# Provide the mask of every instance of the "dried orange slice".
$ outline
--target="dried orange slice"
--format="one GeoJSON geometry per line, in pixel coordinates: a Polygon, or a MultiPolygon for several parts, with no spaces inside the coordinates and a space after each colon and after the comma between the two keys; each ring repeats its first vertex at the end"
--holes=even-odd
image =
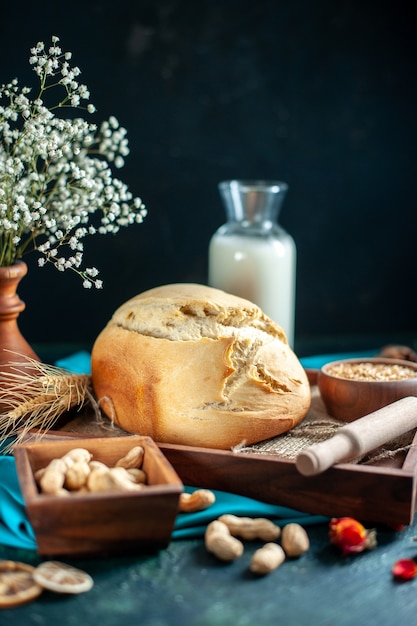
{"type": "Polygon", "coordinates": [[[9,560],[4,560],[0,562],[0,608],[11,608],[31,601],[35,599],[42,593],[43,589],[34,579],[33,575],[36,567],[23,563],[9,560]]]}
{"type": "Polygon", "coordinates": [[[45,561],[38,566],[33,573],[33,577],[36,582],[44,588],[58,593],[79,594],[90,590],[94,583],[90,575],[83,571],[67,564],[57,561],[45,561]]]}

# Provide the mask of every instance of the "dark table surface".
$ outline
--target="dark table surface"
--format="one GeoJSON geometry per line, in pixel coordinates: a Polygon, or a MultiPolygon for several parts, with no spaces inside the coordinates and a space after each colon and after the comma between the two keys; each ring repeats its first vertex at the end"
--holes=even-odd
{"type": "MultiPolygon", "coordinates": [[[[375,549],[352,556],[344,556],[329,542],[327,522],[307,527],[311,545],[310,550],[299,559],[288,560],[276,571],[264,577],[255,577],[249,573],[248,567],[251,555],[260,544],[246,542],[244,555],[232,564],[221,563],[207,552],[202,539],[175,540],[165,549],[153,554],[76,560],[64,559],[91,574],[95,583],[92,591],[76,596],[66,596],[45,592],[34,602],[12,609],[0,609],[0,624],[79,626],[130,626],[137,623],[146,626],[184,625],[201,626],[277,626],[338,626],[415,624],[417,619],[417,578],[401,583],[392,579],[391,568],[397,559],[417,556],[417,526],[416,522],[400,531],[377,525],[377,545],[375,549]]],[[[35,552],[0,546],[0,558],[36,564],[42,560],[35,552]]]]}
{"type": "MultiPolygon", "coordinates": [[[[208,553],[201,539],[174,541],[165,549],[150,556],[130,556],[71,561],[75,566],[83,568],[93,576],[95,583],[92,591],[76,596],[61,596],[48,591],[31,603],[12,609],[0,610],[0,624],[73,626],[77,625],[130,626],[137,623],[149,626],[179,625],[206,626],[264,626],[281,624],[285,626],[338,626],[415,624],[417,612],[417,579],[399,584],[392,578],[391,567],[398,558],[416,556],[417,545],[413,540],[417,528],[410,526],[398,532],[385,528],[377,528],[378,545],[375,549],[353,556],[343,556],[328,542],[327,523],[308,528],[311,544],[310,551],[297,560],[288,560],[276,571],[262,578],[256,578],[247,571],[250,557],[257,545],[247,543],[243,556],[232,564],[221,563],[208,553]]],[[[0,557],[36,564],[40,561],[36,553],[2,547],[0,557]]]]}

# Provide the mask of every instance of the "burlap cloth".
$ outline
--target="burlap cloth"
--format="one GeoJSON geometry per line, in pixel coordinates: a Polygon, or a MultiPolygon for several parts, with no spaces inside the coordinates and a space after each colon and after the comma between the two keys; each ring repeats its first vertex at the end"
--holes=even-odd
{"type": "MultiPolygon", "coordinates": [[[[310,409],[307,415],[301,423],[290,431],[277,437],[249,446],[242,445],[235,448],[233,452],[240,453],[263,455],[275,455],[288,459],[294,460],[300,452],[313,445],[331,438],[341,426],[346,426],[345,422],[339,421],[328,414],[317,386],[313,386],[312,391],[312,400],[310,409]]],[[[361,458],[354,459],[350,462],[365,464],[375,464],[385,460],[391,460],[398,456],[405,454],[410,447],[414,436],[414,432],[410,432],[397,438],[370,452],[361,458]]]]}

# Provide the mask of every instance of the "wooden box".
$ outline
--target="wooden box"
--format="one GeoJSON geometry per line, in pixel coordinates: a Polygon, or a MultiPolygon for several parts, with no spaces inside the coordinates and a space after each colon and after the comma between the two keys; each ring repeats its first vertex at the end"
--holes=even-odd
{"type": "Polygon", "coordinates": [[[30,521],[36,536],[39,554],[46,556],[60,555],[83,556],[147,552],[164,548],[168,545],[174,525],[183,486],[176,472],[151,438],[138,436],[122,437],[103,437],[47,440],[25,443],[15,447],[14,453],[19,480],[30,521]],[[61,457],[72,448],[87,448],[92,454],[94,460],[101,461],[111,467],[134,446],[141,445],[145,450],[143,468],[149,480],[145,488],[137,492],[104,492],[80,494],[74,493],[67,497],[41,494],[35,481],[34,472],[47,465],[52,459],[61,457]]]}

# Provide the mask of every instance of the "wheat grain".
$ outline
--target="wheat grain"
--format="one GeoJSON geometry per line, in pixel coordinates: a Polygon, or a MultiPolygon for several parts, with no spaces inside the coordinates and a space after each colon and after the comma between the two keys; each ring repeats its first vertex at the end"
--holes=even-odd
{"type": "Polygon", "coordinates": [[[74,408],[81,409],[87,402],[91,404],[97,414],[99,409],[94,397],[92,389],[91,377],[85,374],[77,374],[71,373],[64,369],[37,361],[28,357],[24,362],[9,363],[9,370],[0,373],[0,403],[4,403],[7,408],[0,416],[0,442],[11,437],[15,437],[16,441],[5,449],[7,453],[11,446],[22,441],[30,430],[37,428],[45,432],[51,429],[64,413],[74,408]]]}

